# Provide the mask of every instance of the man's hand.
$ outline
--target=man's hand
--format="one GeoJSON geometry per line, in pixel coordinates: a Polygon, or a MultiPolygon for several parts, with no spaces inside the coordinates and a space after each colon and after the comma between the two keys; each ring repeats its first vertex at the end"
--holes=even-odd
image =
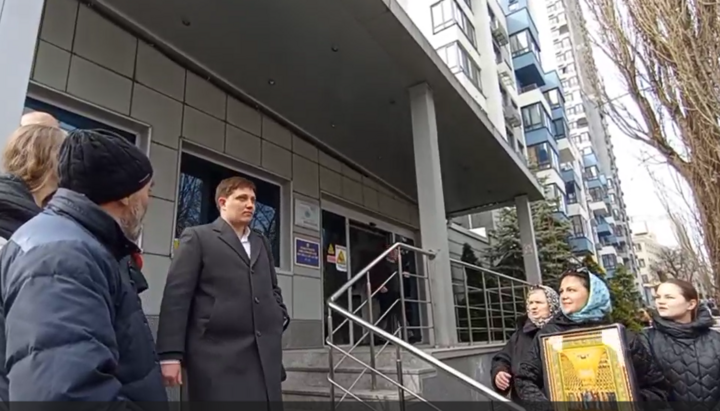
{"type": "Polygon", "coordinates": [[[403,275],[406,278],[410,278],[411,274],[409,272],[405,271],[404,270],[403,275]]]}
{"type": "Polygon", "coordinates": [[[387,288],[383,286],[379,291],[380,293],[384,293],[388,292],[388,289],[387,288]]]}
{"type": "Polygon", "coordinates": [[[508,388],[510,384],[511,376],[510,374],[504,371],[499,371],[501,372],[498,372],[495,378],[495,384],[499,389],[503,391],[507,389],[508,388]]]}
{"type": "Polygon", "coordinates": [[[163,377],[164,382],[166,386],[171,387],[182,385],[182,369],[180,361],[176,362],[161,363],[161,369],[163,377]]]}

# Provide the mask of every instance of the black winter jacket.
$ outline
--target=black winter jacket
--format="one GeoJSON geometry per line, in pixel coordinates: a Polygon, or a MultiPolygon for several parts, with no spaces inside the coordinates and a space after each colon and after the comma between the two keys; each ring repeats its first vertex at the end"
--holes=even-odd
{"type": "MultiPolygon", "coordinates": [[[[666,391],[665,380],[657,363],[653,358],[647,346],[644,335],[635,333],[627,329],[628,348],[634,368],[640,395],[642,401],[649,401],[664,403],[666,399],[666,391]]],[[[518,372],[513,379],[520,399],[527,402],[548,401],[547,393],[544,389],[543,368],[540,350],[539,338],[535,338],[533,343],[522,359],[518,372]]],[[[610,324],[606,321],[577,323],[568,319],[563,313],[559,313],[537,333],[537,336],[559,332],[569,331],[574,329],[595,327],[610,324]]]]}
{"type": "Polygon", "coordinates": [[[129,256],[139,250],[126,238],[120,227],[110,215],[78,193],[61,189],[55,195],[45,210],[17,230],[0,252],[0,288],[5,331],[0,337],[6,345],[2,360],[6,363],[9,385],[3,395],[11,401],[86,401],[99,402],[130,401],[137,405],[148,402],[156,403],[154,410],[167,400],[152,336],[137,293],[147,287],[144,277],[131,263],[129,256]]]}
{"type": "Polygon", "coordinates": [[[714,321],[706,307],[700,307],[697,319],[689,324],[682,324],[653,315],[653,327],[645,331],[649,341],[651,349],[661,368],[669,387],[669,400],[674,401],[685,401],[700,402],[709,407],[720,404],[720,333],[710,328],[714,325],[714,321]]]}
{"type": "Polygon", "coordinates": [[[22,225],[42,211],[40,207],[36,205],[33,198],[26,185],[21,179],[12,175],[6,174],[0,176],[0,238],[7,240],[22,225]]]}
{"type": "Polygon", "coordinates": [[[495,355],[492,359],[491,368],[491,382],[494,389],[500,394],[505,395],[510,391],[512,400],[517,402],[519,399],[515,385],[511,379],[510,387],[506,390],[500,390],[495,383],[495,379],[498,373],[502,371],[510,374],[514,377],[518,371],[522,357],[531,347],[535,336],[539,329],[525,316],[518,319],[516,332],[510,338],[502,350],[495,355]]]}

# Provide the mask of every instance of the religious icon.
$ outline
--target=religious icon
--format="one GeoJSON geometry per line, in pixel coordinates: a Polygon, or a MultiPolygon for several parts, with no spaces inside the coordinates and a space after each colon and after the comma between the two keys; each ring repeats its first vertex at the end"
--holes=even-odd
{"type": "Polygon", "coordinates": [[[621,325],[616,324],[607,326],[575,330],[568,332],[544,335],[540,337],[540,344],[545,373],[544,376],[549,398],[559,408],[565,411],[576,410],[610,410],[629,411],[634,409],[633,402],[638,399],[633,367],[628,355],[625,351],[625,328],[621,325]]]}

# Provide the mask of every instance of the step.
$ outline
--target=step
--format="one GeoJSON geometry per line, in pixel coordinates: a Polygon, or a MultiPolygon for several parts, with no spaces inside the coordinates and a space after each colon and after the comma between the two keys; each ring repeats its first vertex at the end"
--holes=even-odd
{"type": "MultiPolygon", "coordinates": [[[[329,387],[328,374],[328,369],[320,367],[286,367],[288,379],[282,385],[291,389],[295,387],[329,387]]],[[[372,388],[372,372],[361,367],[346,367],[342,366],[335,369],[334,381],[343,387],[363,390],[372,388]]],[[[414,368],[403,369],[403,386],[418,394],[422,389],[422,379],[435,376],[438,372],[433,368],[428,366],[421,368],[414,368]]],[[[397,386],[381,376],[376,376],[377,389],[395,390],[397,386]]],[[[397,368],[382,367],[378,371],[397,382],[397,368]]]]}
{"type": "MultiPolygon", "coordinates": [[[[309,366],[329,369],[329,349],[312,349],[310,350],[288,350],[283,352],[283,363],[286,369],[291,368],[309,366]]],[[[388,346],[382,351],[375,349],[375,366],[383,368],[392,368],[396,367],[396,351],[395,347],[388,346]]],[[[406,351],[401,352],[403,368],[418,368],[429,367],[428,363],[406,351]]],[[[335,367],[363,367],[361,364],[337,350],[333,350],[333,360],[335,367]]],[[[349,353],[363,362],[370,364],[370,350],[366,347],[357,347],[349,353]]]]}

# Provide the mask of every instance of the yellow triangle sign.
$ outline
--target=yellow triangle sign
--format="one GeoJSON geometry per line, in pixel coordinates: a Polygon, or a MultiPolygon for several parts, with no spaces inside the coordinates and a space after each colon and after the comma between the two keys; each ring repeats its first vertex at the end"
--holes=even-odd
{"type": "Polygon", "coordinates": [[[333,245],[331,244],[328,249],[328,254],[330,255],[334,255],[335,252],[334,249],[333,245]]]}

